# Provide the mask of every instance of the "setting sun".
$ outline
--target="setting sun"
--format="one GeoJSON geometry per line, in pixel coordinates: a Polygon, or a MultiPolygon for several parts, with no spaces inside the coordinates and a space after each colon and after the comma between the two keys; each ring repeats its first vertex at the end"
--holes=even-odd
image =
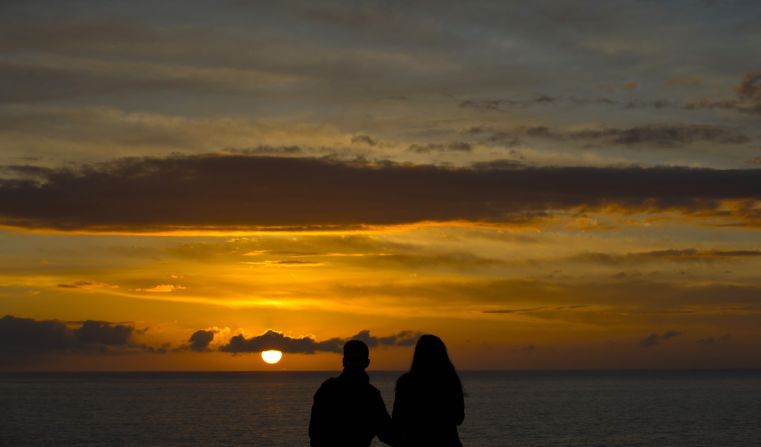
{"type": "Polygon", "coordinates": [[[269,350],[261,352],[261,357],[264,362],[268,364],[276,364],[282,359],[283,353],[278,350],[269,350]]]}

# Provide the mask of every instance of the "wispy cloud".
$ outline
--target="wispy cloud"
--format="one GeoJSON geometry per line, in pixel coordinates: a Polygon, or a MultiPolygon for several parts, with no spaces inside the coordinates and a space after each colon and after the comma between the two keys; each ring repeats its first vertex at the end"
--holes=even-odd
{"type": "Polygon", "coordinates": [[[140,288],[134,289],[139,292],[156,293],[169,293],[181,290],[185,290],[187,287],[181,285],[171,284],[157,284],[157,285],[149,287],[144,288],[140,288]]]}
{"type": "Polygon", "coordinates": [[[748,72],[744,76],[741,82],[735,89],[736,98],[716,100],[705,98],[690,102],[686,106],[687,109],[718,109],[733,110],[744,113],[751,114],[761,114],[761,72],[748,72]]]}
{"type": "Polygon", "coordinates": [[[682,332],[673,330],[672,330],[659,334],[653,333],[642,339],[638,344],[643,348],[650,348],[659,345],[668,340],[678,336],[682,335],[682,332]]]}
{"type": "Polygon", "coordinates": [[[417,144],[409,145],[407,151],[421,154],[435,152],[468,152],[472,151],[472,147],[469,143],[463,142],[453,142],[445,144],[439,143],[417,144]]]}
{"type": "Polygon", "coordinates": [[[65,289],[81,289],[85,290],[100,289],[108,288],[106,289],[116,289],[120,287],[115,284],[111,284],[99,282],[87,281],[80,281],[82,280],[69,283],[62,283],[57,285],[58,288],[65,289]]]}
{"type": "Polygon", "coordinates": [[[700,339],[695,342],[700,345],[705,347],[709,347],[717,345],[724,345],[732,341],[732,337],[730,333],[718,336],[712,336],[700,339]]]}
{"type": "Polygon", "coordinates": [[[500,143],[509,146],[519,145],[524,140],[548,140],[589,145],[598,145],[609,144],[627,147],[675,147],[699,143],[709,143],[723,145],[736,145],[748,143],[752,140],[743,133],[737,130],[714,125],[667,125],[660,124],[633,127],[617,128],[606,127],[571,130],[559,129],[552,129],[547,126],[526,126],[503,130],[491,130],[487,128],[475,127],[468,130],[468,134],[486,135],[486,143],[500,143]]]}

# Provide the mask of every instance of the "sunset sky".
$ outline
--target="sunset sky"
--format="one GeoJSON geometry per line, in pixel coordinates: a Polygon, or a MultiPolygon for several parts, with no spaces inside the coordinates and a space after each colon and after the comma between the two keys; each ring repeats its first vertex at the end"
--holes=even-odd
{"type": "Polygon", "coordinates": [[[355,336],[369,342],[374,369],[406,369],[418,334],[441,335],[458,369],[681,368],[761,367],[761,26],[761,3],[754,1],[707,1],[357,2],[131,1],[8,1],[0,5],[0,370],[338,370],[342,342],[355,336]],[[286,352],[278,366],[264,365],[257,353],[270,348],[286,352]]]}

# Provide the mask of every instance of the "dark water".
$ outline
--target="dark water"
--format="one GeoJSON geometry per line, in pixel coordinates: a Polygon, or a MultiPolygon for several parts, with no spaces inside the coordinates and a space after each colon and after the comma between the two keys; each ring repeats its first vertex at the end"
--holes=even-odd
{"type": "MultiPolygon", "coordinates": [[[[136,373],[0,374],[0,445],[179,446],[249,445],[258,446],[308,446],[307,426],[312,394],[329,373],[319,372],[294,373],[136,373]]],[[[463,372],[462,377],[466,390],[466,420],[460,431],[465,446],[691,446],[761,446],[761,371],[644,372],[463,372]]],[[[393,383],[399,373],[372,372],[372,381],[381,389],[389,409],[393,402],[393,383]]]]}

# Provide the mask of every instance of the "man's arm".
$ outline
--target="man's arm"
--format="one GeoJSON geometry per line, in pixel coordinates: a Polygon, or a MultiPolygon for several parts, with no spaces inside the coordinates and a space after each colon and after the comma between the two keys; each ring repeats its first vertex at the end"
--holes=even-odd
{"type": "Polygon", "coordinates": [[[309,435],[312,447],[319,447],[325,444],[325,419],[326,411],[323,387],[320,387],[314,396],[309,425],[309,435]]]}
{"type": "Polygon", "coordinates": [[[454,413],[455,419],[454,421],[456,425],[460,425],[463,423],[465,415],[464,410],[464,397],[463,393],[458,393],[454,405],[454,413]]]}
{"type": "Polygon", "coordinates": [[[389,445],[394,445],[395,438],[393,430],[391,418],[387,410],[380,392],[376,391],[375,393],[374,414],[376,433],[377,437],[383,442],[389,445]]]}

